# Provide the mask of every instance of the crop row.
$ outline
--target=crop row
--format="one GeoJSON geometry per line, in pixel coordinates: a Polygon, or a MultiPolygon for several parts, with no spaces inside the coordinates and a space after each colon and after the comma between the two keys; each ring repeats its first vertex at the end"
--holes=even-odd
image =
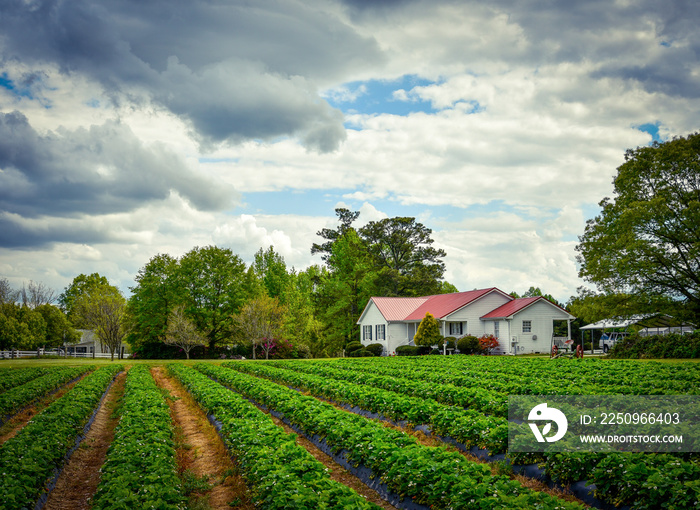
{"type": "Polygon", "coordinates": [[[423,357],[344,359],[326,363],[333,363],[370,373],[393,375],[439,383],[449,383],[459,386],[478,386],[485,389],[507,394],[614,394],[700,394],[700,375],[695,364],[687,362],[668,363],[650,362],[642,364],[625,360],[584,359],[579,361],[532,358],[528,359],[504,357],[459,356],[423,357]]]}
{"type": "Polygon", "coordinates": [[[42,374],[46,372],[47,368],[30,367],[26,368],[5,368],[0,371],[0,393],[7,391],[7,390],[21,385],[29,381],[38,377],[42,374]]]}
{"type": "Polygon", "coordinates": [[[37,378],[0,394],[0,423],[37,399],[58,388],[74,378],[78,377],[84,373],[95,368],[94,366],[86,366],[78,368],[60,368],[51,370],[37,378]]]}
{"type": "Polygon", "coordinates": [[[301,510],[323,508],[344,508],[360,510],[379,508],[365,500],[351,489],[330,479],[325,466],[312,457],[307,450],[296,444],[296,436],[285,432],[273,422],[271,418],[239,395],[232,392],[193,369],[180,364],[170,364],[168,369],[191,393],[200,406],[221,424],[220,434],[235,458],[252,492],[252,497],[256,506],[267,509],[280,509],[293,508],[301,510]]]}
{"type": "Polygon", "coordinates": [[[115,431],[115,436],[108,450],[99,486],[93,500],[93,509],[115,510],[120,509],[185,509],[185,501],[181,489],[181,481],[177,474],[176,453],[173,438],[171,419],[167,402],[155,383],[146,365],[136,365],[129,370],[123,400],[120,407],[120,419],[115,431]]]}
{"type": "Polygon", "coordinates": [[[61,467],[99,403],[102,396],[116,373],[124,368],[119,365],[110,365],[97,370],[82,380],[69,392],[37,415],[14,437],[5,442],[0,448],[0,496],[2,507],[9,510],[31,507],[45,489],[45,484],[61,467]]]}
{"type": "Polygon", "coordinates": [[[582,508],[579,504],[564,501],[547,494],[530,490],[506,476],[494,476],[487,465],[471,462],[463,456],[444,447],[424,447],[406,433],[385,427],[378,422],[337,409],[331,405],[274,383],[222,367],[200,363],[194,367],[244,395],[280,413],[309,437],[316,436],[322,437],[337,455],[343,451],[350,463],[367,467],[395,493],[432,508],[466,509],[471,508],[582,508]]]}
{"type": "MultiPolygon", "coordinates": [[[[378,413],[396,421],[406,420],[413,425],[430,425],[432,433],[450,437],[470,448],[474,446],[488,450],[492,453],[506,453],[508,438],[508,422],[503,418],[487,416],[477,411],[438,403],[432,400],[406,396],[395,392],[320,376],[296,372],[261,364],[233,362],[221,364],[223,366],[262,377],[307,391],[314,395],[359,407],[365,410],[378,413]]],[[[324,374],[332,378],[332,373],[324,374]]]]}
{"type": "MultiPolygon", "coordinates": [[[[689,454],[611,453],[559,453],[544,455],[519,454],[510,456],[515,463],[526,463],[533,461],[541,461],[546,475],[563,484],[584,480],[596,486],[596,497],[614,505],[630,504],[635,508],[661,508],[665,502],[674,502],[667,508],[689,508],[700,499],[700,468],[697,455],[689,454]]],[[[384,364],[353,360],[349,363],[343,360],[344,373],[349,374],[357,368],[356,376],[359,381],[366,379],[369,384],[386,376],[375,376],[363,370],[366,366],[384,364]]],[[[275,362],[276,365],[291,366],[295,369],[308,370],[331,376],[336,364],[324,362],[304,365],[286,362],[275,362]]],[[[413,373],[410,362],[406,368],[400,368],[404,373],[405,379],[397,378],[407,384],[409,370],[413,373]]],[[[523,371],[539,366],[523,362],[520,367],[523,371]]],[[[641,391],[630,382],[625,389],[634,392],[641,391]]],[[[609,365],[596,361],[596,370],[609,365]]],[[[519,388],[519,392],[526,393],[528,388],[519,388]]],[[[511,378],[509,374],[500,374],[504,378],[511,378]]],[[[405,389],[403,385],[398,384],[397,388],[405,389]]],[[[484,366],[478,360],[475,365],[484,366]]],[[[481,384],[490,384],[488,379],[481,384]]],[[[681,371],[687,377],[689,372],[681,371]]],[[[465,361],[458,366],[466,366],[465,361]]],[[[417,387],[422,384],[417,380],[417,387]]]]}
{"type": "Polygon", "coordinates": [[[485,413],[507,418],[508,413],[506,396],[476,386],[472,387],[464,387],[393,376],[369,373],[356,369],[354,365],[328,364],[320,362],[308,363],[284,360],[270,362],[275,366],[338,380],[342,380],[386,390],[423,399],[433,400],[443,404],[475,409],[485,413]]]}

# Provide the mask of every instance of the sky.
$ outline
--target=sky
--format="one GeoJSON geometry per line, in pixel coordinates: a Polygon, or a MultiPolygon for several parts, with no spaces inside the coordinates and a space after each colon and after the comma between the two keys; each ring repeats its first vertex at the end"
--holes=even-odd
{"type": "Polygon", "coordinates": [[[261,0],[153,1],[115,0],[4,0],[0,6],[0,275],[17,288],[33,279],[61,292],[77,275],[97,272],[128,294],[138,270],[159,252],[179,257],[196,246],[214,245],[229,248],[248,264],[259,249],[273,246],[291,268],[302,269],[323,261],[309,252],[320,228],[337,226],[335,207],[361,211],[357,226],[386,217],[411,216],[433,230],[434,245],[445,250],[446,279],[461,291],[489,287],[522,293],[533,285],[565,303],[581,286],[575,248],[587,222],[600,212],[599,201],[612,195],[612,182],[627,150],[695,132],[700,126],[700,3],[693,0],[602,0],[537,2],[530,0],[261,0]]]}

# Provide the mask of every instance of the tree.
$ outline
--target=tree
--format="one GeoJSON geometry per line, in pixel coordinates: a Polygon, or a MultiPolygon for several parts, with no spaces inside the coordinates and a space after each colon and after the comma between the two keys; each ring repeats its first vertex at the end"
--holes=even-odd
{"type": "Polygon", "coordinates": [[[700,323],[700,132],[663,143],[655,142],[650,146],[626,151],[624,164],[620,166],[614,182],[614,199],[606,198],[600,202],[602,213],[588,221],[583,235],[579,237],[578,261],[581,265],[580,276],[593,283],[606,294],[630,293],[651,296],[667,296],[685,302],[695,323],[700,323]]]}
{"type": "Polygon", "coordinates": [[[185,353],[188,360],[190,352],[196,346],[203,346],[207,344],[207,339],[198,332],[193,322],[186,317],[183,306],[178,306],[170,313],[164,342],[169,345],[174,345],[182,348],[185,353]]]}
{"type": "Polygon", "coordinates": [[[73,343],[79,341],[81,335],[72,326],[63,312],[56,306],[49,304],[42,304],[33,310],[41,315],[46,325],[46,331],[43,345],[47,347],[57,347],[67,343],[73,343]]]}
{"type": "Polygon", "coordinates": [[[445,250],[433,248],[432,230],[410,217],[397,217],[370,222],[359,230],[360,235],[373,259],[377,273],[376,284],[382,296],[416,296],[438,294],[441,290],[445,266],[441,258],[446,256],[445,250]]]}
{"type": "Polygon", "coordinates": [[[56,300],[55,291],[44,284],[40,282],[37,283],[30,280],[28,285],[23,285],[20,291],[21,302],[26,306],[33,309],[39,306],[52,304],[56,300]]]}
{"type": "Polygon", "coordinates": [[[322,274],[317,295],[319,314],[322,319],[326,338],[329,342],[328,348],[336,352],[343,348],[347,343],[359,338],[359,327],[357,322],[361,313],[374,291],[373,261],[355,230],[348,230],[343,236],[336,240],[331,249],[331,253],[327,261],[328,271],[322,274]]]}
{"type": "Polygon", "coordinates": [[[13,289],[8,279],[3,277],[4,278],[0,278],[0,305],[8,303],[14,303],[18,300],[19,292],[13,289]]]}
{"type": "Polygon", "coordinates": [[[254,359],[256,355],[256,349],[258,345],[262,345],[267,360],[272,345],[271,341],[279,336],[282,330],[285,312],[285,308],[280,304],[278,299],[267,296],[261,296],[253,299],[244,305],[238,313],[232,317],[240,337],[243,341],[252,345],[254,359]]]}
{"type": "Polygon", "coordinates": [[[178,266],[178,260],[167,254],[158,254],[150,259],[146,265],[139,270],[135,278],[136,285],[130,288],[132,294],[128,301],[127,308],[127,319],[129,327],[128,341],[134,351],[139,353],[150,352],[149,347],[158,346],[165,340],[169,316],[177,305],[186,302],[185,290],[176,283],[176,274],[178,266]]]}
{"type": "Polygon", "coordinates": [[[442,345],[444,339],[440,331],[440,326],[438,320],[431,314],[428,311],[425,316],[421,321],[414,337],[414,343],[418,346],[425,346],[442,345]]]}
{"type": "Polygon", "coordinates": [[[284,294],[286,290],[289,277],[286,265],[283,257],[275,252],[273,246],[270,246],[266,252],[262,248],[255,254],[253,266],[255,274],[259,279],[268,296],[279,298],[284,304],[285,300],[284,294]]]}
{"type": "Polygon", "coordinates": [[[233,314],[238,311],[248,297],[245,293],[244,285],[246,270],[245,264],[231,250],[214,246],[196,247],[179,259],[179,263],[176,273],[175,284],[185,292],[185,308],[187,316],[192,318],[198,330],[207,335],[209,350],[230,338],[233,314]]]}
{"type": "Polygon", "coordinates": [[[125,335],[125,323],[126,300],[116,287],[109,285],[102,285],[90,289],[79,296],[72,302],[73,312],[82,324],[88,325],[88,329],[92,329],[102,344],[106,345],[110,350],[112,362],[114,358],[114,353],[120,349],[125,335]]]}
{"type": "Polygon", "coordinates": [[[23,305],[21,306],[15,303],[5,303],[0,306],[0,348],[5,349],[13,348],[18,349],[33,349],[43,345],[46,337],[46,324],[41,314],[23,305]]]}
{"type": "Polygon", "coordinates": [[[89,275],[81,274],[74,278],[71,284],[65,288],[63,293],[59,296],[58,301],[60,306],[73,326],[82,329],[88,329],[88,325],[81,322],[81,317],[75,314],[74,305],[75,300],[88,293],[94,289],[101,286],[110,286],[107,278],[96,273],[93,273],[89,275]]]}
{"type": "Polygon", "coordinates": [[[340,223],[337,229],[332,229],[324,228],[316,233],[327,241],[321,244],[313,243],[311,250],[311,254],[321,253],[325,263],[330,258],[333,244],[347,232],[354,229],[351,224],[358,219],[360,212],[353,212],[345,208],[336,208],[335,211],[340,223]]]}

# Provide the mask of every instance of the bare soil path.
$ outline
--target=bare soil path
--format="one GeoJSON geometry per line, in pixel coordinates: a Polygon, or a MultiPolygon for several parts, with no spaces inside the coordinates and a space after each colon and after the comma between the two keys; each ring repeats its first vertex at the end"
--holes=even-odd
{"type": "Polygon", "coordinates": [[[185,480],[185,485],[192,489],[196,489],[198,479],[209,483],[201,484],[200,489],[192,491],[190,505],[198,504],[198,508],[225,509],[238,508],[244,510],[253,510],[254,506],[248,499],[246,486],[217,431],[208,420],[206,415],[189,394],[177,381],[167,376],[166,371],[163,367],[154,367],[151,371],[158,386],[166,391],[171,397],[167,399],[175,427],[179,469],[185,480]]]}
{"type": "Polygon", "coordinates": [[[117,377],[107,393],[86,436],[75,451],[61,473],[54,489],[48,497],[44,510],[86,510],[90,508],[90,500],[96,491],[100,481],[100,469],[104,463],[107,450],[114,437],[114,431],[119,419],[116,410],[123,395],[126,378],[126,372],[122,372],[117,377]]]}

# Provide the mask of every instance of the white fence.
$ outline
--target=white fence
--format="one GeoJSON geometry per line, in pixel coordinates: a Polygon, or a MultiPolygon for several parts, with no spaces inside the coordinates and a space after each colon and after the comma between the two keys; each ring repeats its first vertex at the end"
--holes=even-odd
{"type": "MultiPolygon", "coordinates": [[[[0,359],[14,358],[31,357],[52,356],[56,356],[72,358],[111,358],[111,353],[77,353],[71,352],[67,353],[63,352],[38,350],[39,351],[29,351],[7,350],[5,351],[0,351],[0,359]]],[[[129,358],[131,354],[127,353],[123,353],[123,358],[129,358]]],[[[116,351],[113,357],[118,358],[118,354],[116,351]]]]}

